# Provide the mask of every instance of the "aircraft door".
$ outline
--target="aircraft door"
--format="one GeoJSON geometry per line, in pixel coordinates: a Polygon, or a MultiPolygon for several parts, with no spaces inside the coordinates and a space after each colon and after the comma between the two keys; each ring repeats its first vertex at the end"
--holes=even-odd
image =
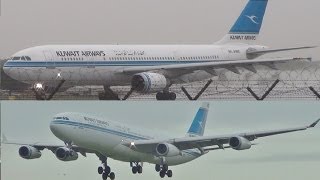
{"type": "Polygon", "coordinates": [[[43,51],[46,61],[46,68],[53,69],[55,68],[55,65],[53,56],[51,51],[47,50],[45,51],[43,51]]]}

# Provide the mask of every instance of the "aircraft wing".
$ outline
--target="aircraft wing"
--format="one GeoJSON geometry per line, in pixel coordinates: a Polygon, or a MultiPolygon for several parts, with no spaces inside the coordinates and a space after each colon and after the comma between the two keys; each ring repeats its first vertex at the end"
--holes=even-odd
{"type": "MultiPolygon", "coordinates": [[[[25,142],[12,141],[7,139],[5,135],[3,135],[3,138],[1,143],[6,144],[18,145],[23,146],[31,146],[39,150],[42,150],[47,149],[53,151],[51,152],[55,152],[56,149],[60,147],[65,147],[67,146],[63,143],[49,143],[35,142],[31,143],[25,142]]],[[[92,150],[80,147],[72,144],[70,148],[75,151],[80,153],[85,156],[86,153],[98,153],[92,150]]]]}
{"type": "Polygon", "coordinates": [[[176,71],[178,70],[182,70],[190,72],[198,70],[203,70],[211,74],[215,75],[215,73],[214,69],[219,69],[224,68],[238,74],[240,74],[240,73],[237,68],[237,67],[241,67],[255,73],[257,72],[254,66],[257,65],[263,65],[273,69],[276,69],[275,64],[278,63],[282,63],[292,61],[311,60],[311,58],[272,58],[268,59],[262,59],[242,60],[222,61],[214,62],[216,61],[201,63],[186,63],[167,65],[153,66],[131,67],[119,69],[117,72],[120,73],[133,74],[141,72],[153,71],[162,70],[168,70],[168,71],[172,70],[176,71]]]}
{"type": "Polygon", "coordinates": [[[315,127],[315,126],[320,120],[319,118],[318,120],[311,124],[311,125],[294,128],[280,129],[278,130],[262,131],[246,133],[233,134],[217,136],[209,136],[189,137],[177,138],[173,139],[161,140],[139,140],[129,143],[124,143],[124,145],[129,147],[134,150],[141,152],[148,153],[154,153],[156,146],[160,143],[167,143],[171,144],[175,146],[180,150],[184,150],[197,148],[201,150],[214,150],[219,149],[230,148],[230,146],[224,146],[224,144],[229,144],[229,140],[233,137],[241,137],[246,139],[252,141],[258,138],[263,137],[275,135],[304,130],[315,127]],[[211,147],[216,146],[218,147],[211,147]]]}

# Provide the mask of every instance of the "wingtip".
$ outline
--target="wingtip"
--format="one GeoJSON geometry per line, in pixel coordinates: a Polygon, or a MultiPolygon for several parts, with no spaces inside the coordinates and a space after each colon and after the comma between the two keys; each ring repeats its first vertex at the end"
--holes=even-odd
{"type": "Polygon", "coordinates": [[[319,123],[320,119],[319,119],[313,123],[309,126],[309,128],[313,128],[314,127],[319,123]]]}

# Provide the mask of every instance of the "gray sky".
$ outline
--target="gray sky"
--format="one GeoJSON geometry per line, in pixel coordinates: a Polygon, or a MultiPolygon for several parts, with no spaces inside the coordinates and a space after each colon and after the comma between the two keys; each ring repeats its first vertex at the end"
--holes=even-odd
{"type": "MultiPolygon", "coordinates": [[[[209,44],[219,40],[227,33],[248,0],[235,0],[231,1],[219,0],[202,0],[198,1],[190,0],[94,0],[87,1],[69,0],[2,0],[2,15],[0,19],[0,57],[7,57],[20,50],[31,46],[47,44],[160,44],[209,44]]],[[[316,0],[297,1],[287,0],[270,0],[261,33],[261,43],[275,48],[305,45],[320,45],[318,34],[320,30],[320,23],[317,19],[320,15],[320,2],[316,0]]],[[[312,56],[320,60],[319,49],[298,51],[290,55],[296,56],[312,56]]]]}
{"type": "MultiPolygon", "coordinates": [[[[11,140],[18,140],[24,142],[55,142],[59,141],[50,133],[49,126],[51,118],[57,113],[67,111],[74,111],[87,113],[138,126],[175,136],[184,136],[201,102],[117,102],[80,101],[81,103],[74,101],[52,101],[48,102],[32,101],[2,101],[1,109],[2,131],[11,140]]],[[[259,139],[255,141],[258,145],[249,150],[237,151],[231,149],[214,151],[188,164],[172,167],[174,175],[173,179],[184,180],[195,179],[200,175],[205,179],[213,178],[223,180],[236,179],[260,179],[264,180],[275,179],[287,179],[296,180],[306,178],[313,180],[320,178],[317,172],[320,165],[320,134],[319,127],[306,131],[259,139]]],[[[207,135],[258,130],[265,130],[277,128],[286,128],[309,124],[320,117],[319,102],[287,101],[289,102],[260,102],[234,101],[222,102],[211,102],[205,134],[207,135]]],[[[97,157],[90,155],[86,158],[81,156],[77,161],[65,162],[57,160],[52,152],[45,150],[41,158],[34,160],[25,160],[19,157],[17,152],[19,147],[14,145],[2,145],[2,179],[19,180],[23,177],[27,179],[40,180],[46,179],[51,180],[57,179],[64,180],[94,179],[101,180],[96,169],[100,163],[97,157]]],[[[110,160],[109,164],[116,173],[117,179],[157,179],[159,175],[154,170],[154,165],[145,164],[143,176],[132,175],[131,170],[128,163],[110,160]]]]}

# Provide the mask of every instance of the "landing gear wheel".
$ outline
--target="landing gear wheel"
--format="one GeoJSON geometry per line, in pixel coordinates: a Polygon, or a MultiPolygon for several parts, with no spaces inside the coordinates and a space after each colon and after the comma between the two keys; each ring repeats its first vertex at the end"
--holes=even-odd
{"type": "Polygon", "coordinates": [[[161,166],[158,164],[156,164],[155,167],[156,172],[159,172],[161,170],[161,166]]]}
{"type": "Polygon", "coordinates": [[[103,167],[99,166],[101,167],[98,167],[98,173],[101,174],[103,173],[103,167]]]}
{"type": "Polygon", "coordinates": [[[156,99],[159,100],[176,100],[176,94],[173,92],[158,92],[156,95],[156,99]]]}
{"type": "Polygon", "coordinates": [[[107,179],[108,175],[109,174],[103,173],[102,175],[102,179],[105,180],[107,179]]]}
{"type": "Polygon", "coordinates": [[[167,176],[170,177],[172,177],[172,170],[168,170],[167,172],[167,176]]]}
{"type": "Polygon", "coordinates": [[[168,165],[166,164],[164,164],[162,168],[163,171],[167,171],[168,169],[168,165]]]}
{"type": "Polygon", "coordinates": [[[172,100],[176,100],[176,94],[172,92],[170,92],[169,95],[169,99],[172,100]]]}
{"type": "Polygon", "coordinates": [[[113,180],[115,179],[115,174],[116,173],[112,172],[109,174],[110,179],[113,180]]]}
{"type": "Polygon", "coordinates": [[[140,175],[142,172],[142,166],[138,165],[140,166],[137,166],[137,170],[140,175]]]}
{"type": "Polygon", "coordinates": [[[156,99],[159,100],[164,100],[164,93],[160,92],[159,91],[156,95],[156,99]]]}
{"type": "Polygon", "coordinates": [[[111,168],[108,166],[106,166],[104,171],[107,175],[111,172],[111,168]]]}
{"type": "Polygon", "coordinates": [[[138,167],[137,166],[133,166],[132,169],[132,173],[135,174],[138,172],[138,167]]]}
{"type": "Polygon", "coordinates": [[[161,170],[159,174],[161,178],[164,178],[166,174],[166,171],[162,170],[161,170]]]}

